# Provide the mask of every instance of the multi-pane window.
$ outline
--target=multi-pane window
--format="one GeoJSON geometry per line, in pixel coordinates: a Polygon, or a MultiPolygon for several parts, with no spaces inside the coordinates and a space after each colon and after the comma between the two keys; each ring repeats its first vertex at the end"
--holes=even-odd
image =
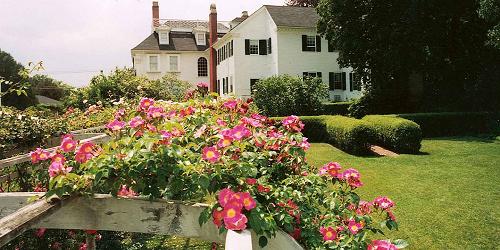
{"type": "Polygon", "coordinates": [[[208,66],[207,59],[203,57],[200,57],[198,60],[198,75],[199,77],[203,77],[208,76],[208,66]]]}
{"type": "Polygon", "coordinates": [[[361,91],[361,83],[360,79],[356,79],[355,73],[351,73],[353,72],[349,73],[350,90],[352,91],[354,90],[361,91]]]}
{"type": "Polygon", "coordinates": [[[230,48],[229,52],[230,56],[233,56],[233,42],[232,39],[229,43],[230,47],[228,48],[230,48]]]}
{"type": "Polygon", "coordinates": [[[169,56],[169,61],[170,71],[173,72],[178,72],[179,70],[179,56],[169,56]]]}
{"type": "Polygon", "coordinates": [[[253,92],[255,85],[259,80],[260,79],[250,79],[250,88],[251,92],[253,92]]]}
{"type": "Polygon", "coordinates": [[[259,53],[259,40],[250,40],[249,49],[250,54],[253,55],[258,55],[259,53]]]}
{"type": "Polygon", "coordinates": [[[338,90],[342,89],[342,73],[340,72],[334,72],[330,74],[331,79],[330,80],[330,88],[331,90],[340,89],[338,90]]]}
{"type": "Polygon", "coordinates": [[[206,45],[206,38],[204,33],[197,33],[196,36],[197,41],[197,45],[206,45]]]}
{"type": "Polygon", "coordinates": [[[230,76],[229,81],[229,92],[232,93],[233,93],[233,78],[234,77],[230,76]]]}
{"type": "Polygon", "coordinates": [[[149,58],[149,72],[158,72],[159,70],[159,56],[157,55],[150,55],[149,58]]]}
{"type": "Polygon", "coordinates": [[[318,78],[322,78],[322,73],[320,72],[303,72],[303,80],[310,79],[318,77],[318,78]]]}
{"type": "Polygon", "coordinates": [[[306,43],[307,48],[314,51],[316,48],[316,37],[314,36],[307,36],[306,43]]]}

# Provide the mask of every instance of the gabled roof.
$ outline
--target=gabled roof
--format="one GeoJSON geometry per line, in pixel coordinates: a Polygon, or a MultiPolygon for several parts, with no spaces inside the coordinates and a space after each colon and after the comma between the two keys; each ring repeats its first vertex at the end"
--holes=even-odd
{"type": "MultiPolygon", "coordinates": [[[[209,46],[208,33],[206,36],[206,45],[197,45],[194,34],[190,32],[173,32],[173,31],[169,33],[169,45],[160,45],[159,42],[158,33],[154,32],[144,40],[131,50],[150,50],[155,51],[155,50],[178,51],[205,51],[209,46]]],[[[218,35],[220,38],[223,34],[219,33],[218,35]]]]}
{"type": "Polygon", "coordinates": [[[271,17],[277,26],[293,27],[316,28],[319,17],[315,9],[316,8],[306,7],[283,6],[263,5],[268,11],[271,17]]]}
{"type": "MultiPolygon", "coordinates": [[[[208,21],[200,20],[183,20],[165,19],[161,19],[160,21],[160,25],[163,26],[167,26],[173,29],[179,28],[180,29],[193,29],[198,27],[202,27],[208,30],[208,21]]],[[[229,31],[229,27],[228,27],[224,24],[222,22],[218,22],[217,28],[218,32],[223,33],[229,31]]]]}
{"type": "MultiPolygon", "coordinates": [[[[207,50],[208,46],[200,46],[196,45],[194,34],[187,32],[170,32],[169,39],[169,45],[160,45],[158,38],[158,33],[154,32],[138,45],[131,50],[159,50],[182,51],[202,51],[207,50]]],[[[208,38],[206,44],[208,45],[208,38]]]]}

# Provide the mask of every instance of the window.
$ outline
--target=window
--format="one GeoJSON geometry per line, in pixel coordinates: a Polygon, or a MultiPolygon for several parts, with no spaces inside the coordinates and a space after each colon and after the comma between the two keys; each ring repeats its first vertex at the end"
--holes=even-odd
{"type": "Polygon", "coordinates": [[[207,59],[203,57],[200,57],[198,60],[198,77],[204,77],[208,76],[208,66],[207,59]]]}
{"type": "Polygon", "coordinates": [[[316,36],[302,35],[302,51],[312,51],[321,52],[321,38],[320,36],[316,36]]]}
{"type": "Polygon", "coordinates": [[[206,38],[204,33],[197,33],[196,35],[197,41],[197,45],[206,45],[206,38]]]}
{"type": "Polygon", "coordinates": [[[179,56],[175,55],[176,56],[169,56],[169,64],[170,68],[169,68],[170,70],[168,71],[174,72],[178,72],[179,70],[179,56]]]}
{"type": "Polygon", "coordinates": [[[168,45],[169,43],[169,33],[167,32],[159,32],[159,44],[162,45],[168,45]]]}
{"type": "Polygon", "coordinates": [[[303,80],[314,78],[319,77],[317,78],[322,78],[322,73],[320,72],[303,72],[303,80]]]}
{"type": "Polygon", "coordinates": [[[159,72],[159,56],[157,55],[150,55],[149,58],[149,72],[159,72]]]}
{"type": "Polygon", "coordinates": [[[272,46],[271,42],[271,38],[268,38],[267,45],[267,54],[271,54],[272,53],[272,49],[271,46],[272,46]]]}
{"type": "Polygon", "coordinates": [[[217,80],[216,92],[220,94],[220,80],[217,80]]]}
{"type": "Polygon", "coordinates": [[[234,77],[230,76],[229,81],[229,92],[232,93],[233,93],[233,78],[234,77]]]}
{"type": "Polygon", "coordinates": [[[223,83],[224,81],[223,88],[223,94],[228,94],[229,92],[229,84],[228,77],[224,77],[226,78],[223,78],[223,83]]]}
{"type": "Polygon", "coordinates": [[[350,91],[357,90],[357,91],[361,91],[361,83],[360,79],[356,79],[355,73],[351,73],[353,72],[349,73],[350,91]]]}
{"type": "Polygon", "coordinates": [[[258,79],[250,79],[250,89],[252,93],[254,90],[255,84],[260,80],[258,79]]]}
{"type": "Polygon", "coordinates": [[[316,46],[316,40],[315,36],[307,36],[306,45],[307,48],[309,49],[313,49],[313,51],[315,50],[316,46]]]}
{"type": "Polygon", "coordinates": [[[332,90],[346,90],[346,73],[344,72],[330,72],[329,75],[329,89],[332,90]]]}
{"type": "Polygon", "coordinates": [[[231,40],[229,44],[230,44],[230,54],[229,52],[230,56],[233,56],[233,41],[231,40]]]}
{"type": "Polygon", "coordinates": [[[250,40],[249,49],[250,56],[251,55],[258,55],[259,53],[259,40],[250,40]]]}

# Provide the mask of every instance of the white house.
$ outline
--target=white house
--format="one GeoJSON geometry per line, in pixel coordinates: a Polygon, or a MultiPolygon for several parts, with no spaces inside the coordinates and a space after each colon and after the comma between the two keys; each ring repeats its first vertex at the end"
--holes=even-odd
{"type": "Polygon", "coordinates": [[[159,16],[155,12],[155,3],[153,3],[153,22],[154,32],[131,51],[137,74],[145,75],[155,79],[168,72],[175,72],[183,79],[194,83],[202,81],[210,82],[210,89],[223,95],[230,94],[240,97],[249,97],[254,83],[261,79],[275,75],[287,74],[303,77],[319,77],[330,87],[330,99],[337,101],[344,101],[361,96],[361,85],[355,81],[351,69],[340,68],[337,62],[338,52],[329,45],[328,41],[317,34],[316,26],[318,18],[315,8],[265,5],[249,16],[245,10],[240,16],[227,23],[217,22],[217,13],[214,3],[210,7],[209,21],[169,20],[157,22],[159,16]],[[203,66],[204,60],[199,58],[207,58],[208,66],[203,66]]]}
{"type": "MultiPolygon", "coordinates": [[[[201,20],[186,20],[160,19],[158,2],[153,2],[152,11],[153,16],[152,25],[152,33],[144,40],[131,50],[133,65],[137,75],[142,75],[152,79],[158,79],[168,73],[175,74],[181,79],[195,84],[199,82],[209,82],[210,72],[209,68],[210,62],[210,41],[209,22],[201,20]]],[[[217,37],[221,37],[229,31],[229,27],[222,23],[218,23],[217,28],[217,37]]]]}

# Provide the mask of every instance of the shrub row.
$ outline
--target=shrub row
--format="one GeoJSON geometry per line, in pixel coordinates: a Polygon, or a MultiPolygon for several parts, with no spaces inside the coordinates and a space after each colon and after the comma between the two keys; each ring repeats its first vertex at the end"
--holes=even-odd
{"type": "Polygon", "coordinates": [[[420,126],[424,137],[450,136],[459,135],[466,135],[482,133],[491,133],[500,130],[500,113],[478,112],[447,112],[443,113],[425,113],[403,114],[396,115],[399,117],[413,121],[420,126]]]}
{"type": "Polygon", "coordinates": [[[325,142],[331,144],[344,151],[350,153],[357,155],[362,155],[370,153],[370,144],[375,144],[380,145],[399,153],[417,153],[421,146],[422,137],[420,127],[414,122],[393,116],[387,115],[376,115],[368,116],[362,119],[358,119],[342,116],[324,116],[304,116],[300,117],[305,126],[303,132],[304,136],[308,137],[311,142],[325,142]]]}
{"type": "Polygon", "coordinates": [[[323,103],[322,105],[322,109],[321,111],[323,115],[347,115],[348,113],[348,109],[352,102],[337,102],[333,103],[323,103]]]}
{"type": "Polygon", "coordinates": [[[374,115],[364,116],[363,120],[368,122],[370,128],[373,132],[374,136],[374,143],[399,153],[418,153],[421,147],[422,133],[419,125],[415,122],[398,117],[392,116],[374,115]]]}

